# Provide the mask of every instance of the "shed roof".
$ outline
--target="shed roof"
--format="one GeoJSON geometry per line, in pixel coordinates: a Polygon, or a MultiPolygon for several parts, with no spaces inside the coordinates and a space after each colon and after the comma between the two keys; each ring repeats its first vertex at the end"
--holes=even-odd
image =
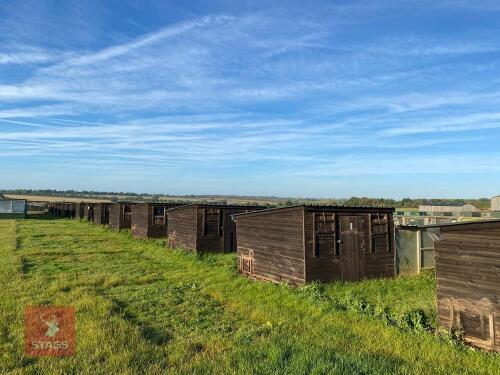
{"type": "Polygon", "coordinates": [[[171,208],[166,211],[171,211],[189,208],[190,207],[212,208],[229,209],[255,209],[259,210],[260,209],[262,211],[266,209],[266,206],[242,205],[238,205],[226,204],[228,205],[220,204],[212,204],[208,203],[204,204],[194,203],[189,203],[191,204],[187,204],[176,207],[171,208]]]}
{"type": "Polygon", "coordinates": [[[432,224],[426,225],[407,225],[397,226],[397,228],[413,230],[419,229],[436,228],[440,228],[444,232],[467,230],[490,229],[500,229],[500,219],[496,219],[492,220],[485,220],[465,222],[453,223],[432,224]]]}
{"type": "Polygon", "coordinates": [[[361,206],[343,206],[323,205],[319,205],[304,204],[298,205],[272,208],[246,213],[236,214],[233,216],[237,219],[243,217],[259,215],[281,211],[297,209],[303,209],[309,211],[323,211],[346,212],[364,212],[368,213],[373,212],[380,212],[391,213],[395,211],[395,209],[391,207],[383,207],[361,206]]]}
{"type": "MultiPolygon", "coordinates": [[[[179,206],[177,205],[184,205],[184,203],[174,202],[156,201],[146,201],[142,202],[136,202],[132,204],[139,205],[162,205],[166,206],[173,205],[179,206]]],[[[116,203],[120,203],[122,202],[118,202],[116,203]]]]}

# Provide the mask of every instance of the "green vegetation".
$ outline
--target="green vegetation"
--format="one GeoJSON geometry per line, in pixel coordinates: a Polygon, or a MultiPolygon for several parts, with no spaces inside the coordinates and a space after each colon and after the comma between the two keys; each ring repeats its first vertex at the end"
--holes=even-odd
{"type": "Polygon", "coordinates": [[[181,203],[195,202],[200,203],[243,204],[254,204],[270,206],[287,206],[303,204],[328,205],[369,206],[380,206],[397,207],[403,209],[415,208],[417,211],[419,205],[463,205],[469,203],[481,209],[490,209],[490,199],[486,198],[470,199],[417,199],[405,198],[401,200],[386,198],[352,197],[347,199],[343,198],[334,199],[312,198],[292,198],[269,196],[248,196],[226,195],[177,195],[122,192],[109,192],[62,190],[56,190],[46,189],[42,190],[24,189],[12,189],[10,190],[0,190],[0,194],[19,196],[23,199],[32,196],[36,196],[38,200],[55,200],[52,198],[75,198],[79,200],[90,199],[117,201],[165,201],[181,203]]]}
{"type": "Polygon", "coordinates": [[[77,373],[108,374],[162,373],[313,374],[335,373],[344,374],[492,374],[500,372],[500,361],[497,355],[471,349],[435,333],[434,283],[432,275],[355,283],[312,284],[297,288],[250,280],[237,274],[234,255],[201,255],[165,249],[163,241],[141,241],[132,239],[128,232],[112,232],[105,228],[70,220],[0,220],[0,373],[77,373]],[[66,358],[31,358],[23,356],[23,308],[28,305],[73,305],[77,313],[77,350],[75,356],[66,358]]]}

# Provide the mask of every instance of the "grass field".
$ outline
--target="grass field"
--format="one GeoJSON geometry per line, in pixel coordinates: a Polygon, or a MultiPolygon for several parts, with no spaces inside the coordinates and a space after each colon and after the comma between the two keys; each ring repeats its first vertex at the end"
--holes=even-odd
{"type": "Polygon", "coordinates": [[[0,373],[36,374],[71,373],[114,374],[159,373],[318,374],[500,374],[500,356],[471,349],[435,332],[434,279],[431,275],[345,284],[337,283],[326,285],[313,284],[297,288],[249,280],[237,274],[234,255],[201,256],[166,249],[163,242],[133,240],[128,232],[112,232],[105,228],[66,219],[31,219],[27,220],[0,220],[0,373]],[[23,356],[23,310],[26,305],[68,305],[76,307],[77,333],[77,351],[72,358],[32,358],[23,356]]]}

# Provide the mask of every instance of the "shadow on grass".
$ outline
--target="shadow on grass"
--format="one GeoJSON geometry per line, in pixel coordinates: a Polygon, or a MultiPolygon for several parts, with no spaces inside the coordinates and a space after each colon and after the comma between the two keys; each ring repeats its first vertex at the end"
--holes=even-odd
{"type": "Polygon", "coordinates": [[[129,311],[126,310],[127,307],[125,303],[112,298],[111,300],[113,304],[112,313],[121,317],[130,323],[138,327],[141,335],[145,340],[152,344],[161,346],[166,344],[172,340],[172,336],[168,333],[163,330],[160,330],[148,324],[129,311]]]}
{"type": "Polygon", "coordinates": [[[48,213],[44,214],[33,214],[27,215],[26,220],[56,220],[69,218],[70,217],[65,217],[48,213]]]}
{"type": "Polygon", "coordinates": [[[21,258],[21,270],[24,275],[25,275],[31,272],[31,270],[35,268],[35,262],[27,259],[28,258],[22,257],[21,258]]]}

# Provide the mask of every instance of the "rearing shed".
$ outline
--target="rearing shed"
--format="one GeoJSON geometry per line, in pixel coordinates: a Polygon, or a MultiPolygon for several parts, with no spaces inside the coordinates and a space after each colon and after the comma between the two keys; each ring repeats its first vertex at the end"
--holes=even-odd
{"type": "Polygon", "coordinates": [[[238,264],[239,271],[250,276],[275,281],[285,281],[295,283],[302,283],[310,281],[353,280],[378,277],[391,277],[395,275],[395,258],[393,228],[393,208],[385,208],[299,205],[290,207],[271,209],[236,215],[238,264]]]}
{"type": "Polygon", "coordinates": [[[109,224],[110,228],[118,230],[131,228],[131,223],[132,207],[135,203],[121,202],[114,203],[110,206],[109,213],[109,224]]]}
{"type": "Polygon", "coordinates": [[[168,245],[173,248],[180,247],[202,252],[232,252],[236,251],[236,227],[231,215],[263,209],[265,207],[257,206],[210,204],[190,204],[170,209],[167,211],[168,217],[168,245]]]}
{"type": "Polygon", "coordinates": [[[474,345],[493,350],[500,351],[500,221],[485,221],[444,225],[441,228],[442,238],[435,243],[438,311],[438,320],[441,326],[448,328],[457,328],[462,332],[465,339],[474,345]]]}
{"type": "Polygon", "coordinates": [[[166,210],[175,207],[179,206],[182,204],[159,202],[149,202],[133,205],[131,211],[131,229],[133,237],[148,238],[167,238],[167,215],[166,210]]]}

